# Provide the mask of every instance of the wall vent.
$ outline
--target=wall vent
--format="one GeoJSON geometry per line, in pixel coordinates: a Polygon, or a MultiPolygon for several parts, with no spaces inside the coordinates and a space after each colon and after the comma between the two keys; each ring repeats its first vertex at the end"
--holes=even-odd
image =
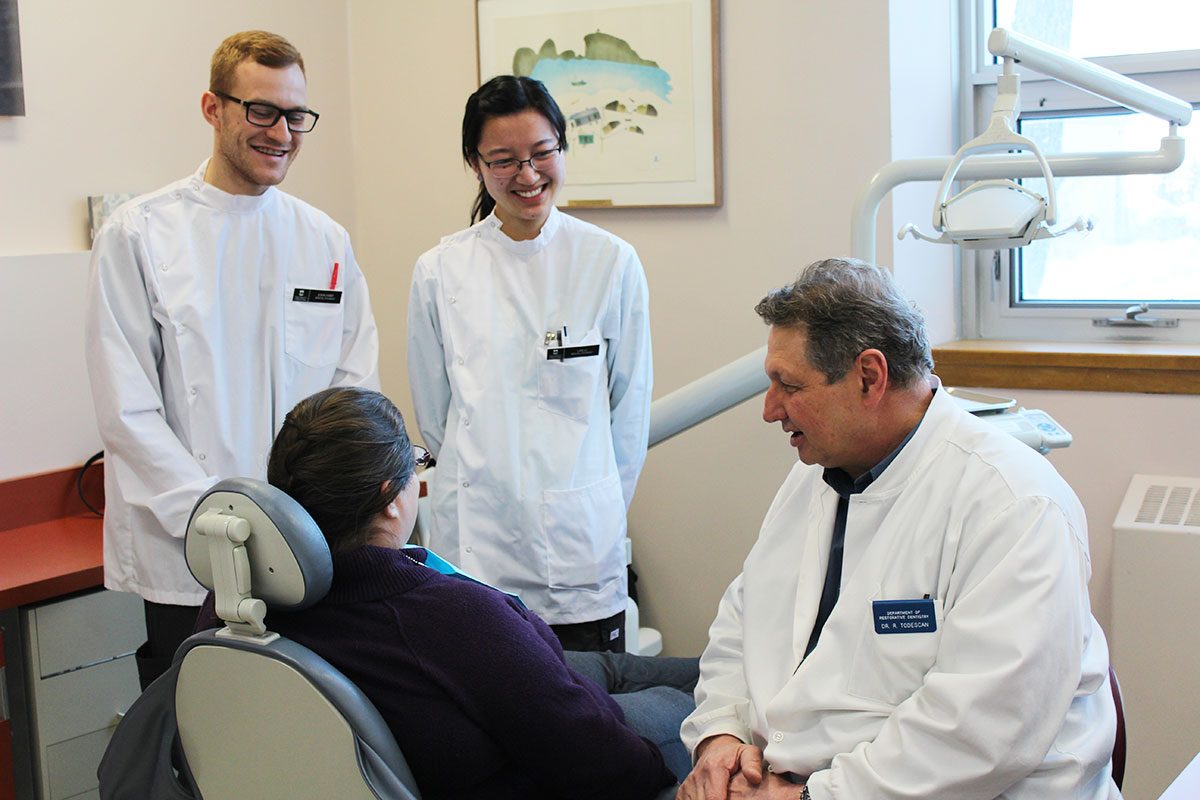
{"type": "Polygon", "coordinates": [[[1200,591],[1200,478],[1134,474],[1113,525],[1113,616],[1109,639],[1112,661],[1123,689],[1127,736],[1139,756],[1128,761],[1124,787],[1125,797],[1158,797],[1194,756],[1200,737],[1200,668],[1200,591]]]}
{"type": "Polygon", "coordinates": [[[1200,531],[1200,478],[1145,475],[1134,475],[1114,524],[1114,528],[1123,529],[1162,530],[1167,529],[1200,531]]]}

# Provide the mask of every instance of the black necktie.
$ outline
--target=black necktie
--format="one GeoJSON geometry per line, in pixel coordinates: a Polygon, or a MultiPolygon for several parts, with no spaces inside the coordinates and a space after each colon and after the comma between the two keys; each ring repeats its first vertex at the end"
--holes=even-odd
{"type": "Polygon", "coordinates": [[[848,495],[844,495],[839,492],[839,497],[830,554],[817,616],[804,655],[806,659],[818,642],[822,629],[838,599],[842,569],[845,534],[848,512],[848,495]]]}

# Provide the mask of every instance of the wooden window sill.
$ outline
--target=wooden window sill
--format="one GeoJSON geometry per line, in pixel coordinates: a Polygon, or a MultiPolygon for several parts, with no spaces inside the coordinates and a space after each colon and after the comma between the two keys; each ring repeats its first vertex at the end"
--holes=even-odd
{"type": "Polygon", "coordinates": [[[957,340],[933,347],[936,374],[948,385],[975,387],[1172,394],[1200,394],[1200,348],[1193,345],[1126,343],[1079,343],[985,340],[957,340]]]}

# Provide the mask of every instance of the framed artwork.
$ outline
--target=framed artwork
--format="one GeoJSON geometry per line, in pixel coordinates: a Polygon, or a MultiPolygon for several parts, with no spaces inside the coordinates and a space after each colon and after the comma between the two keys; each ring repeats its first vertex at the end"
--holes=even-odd
{"type": "Polygon", "coordinates": [[[0,116],[25,116],[25,109],[17,5],[17,0],[0,0],[0,116]]]}
{"type": "Polygon", "coordinates": [[[113,193],[101,195],[92,195],[87,197],[87,201],[91,241],[94,245],[95,239],[101,228],[111,214],[121,205],[137,196],[137,193],[113,193]]]}
{"type": "Polygon", "coordinates": [[[718,0],[476,0],[480,83],[502,73],[529,76],[544,82],[562,110],[567,122],[567,178],[556,199],[561,207],[593,207],[718,206],[721,202],[718,36],[718,0]]]}

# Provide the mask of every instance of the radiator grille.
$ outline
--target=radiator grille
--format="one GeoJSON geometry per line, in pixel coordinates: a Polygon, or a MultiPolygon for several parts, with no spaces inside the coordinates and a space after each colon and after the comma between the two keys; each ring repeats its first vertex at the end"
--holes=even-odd
{"type": "Polygon", "coordinates": [[[1115,525],[1119,527],[1130,525],[1164,526],[1181,530],[1200,530],[1200,478],[1136,475],[1133,480],[1115,525]],[[1134,514],[1127,513],[1135,508],[1134,514]]]}

